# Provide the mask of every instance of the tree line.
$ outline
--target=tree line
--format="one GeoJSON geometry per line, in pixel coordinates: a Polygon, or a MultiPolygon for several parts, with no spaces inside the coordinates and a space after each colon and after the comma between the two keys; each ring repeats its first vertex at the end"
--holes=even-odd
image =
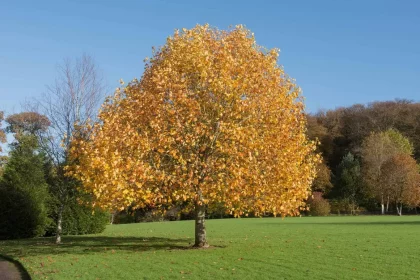
{"type": "Polygon", "coordinates": [[[313,184],[313,191],[321,193],[317,197],[318,202],[326,197],[330,202],[332,211],[338,213],[355,213],[357,209],[373,212],[379,211],[383,214],[391,212],[401,215],[403,207],[407,210],[416,211],[420,204],[420,184],[418,163],[420,159],[420,103],[406,100],[394,100],[396,101],[375,102],[365,105],[358,104],[348,107],[343,107],[308,115],[308,137],[319,140],[318,151],[323,155],[323,160],[318,166],[318,175],[313,184]]]}

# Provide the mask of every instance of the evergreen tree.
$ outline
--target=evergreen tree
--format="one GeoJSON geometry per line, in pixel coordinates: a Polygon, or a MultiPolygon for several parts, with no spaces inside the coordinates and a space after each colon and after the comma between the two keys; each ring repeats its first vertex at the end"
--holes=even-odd
{"type": "Polygon", "coordinates": [[[47,204],[49,199],[48,188],[45,179],[43,166],[44,160],[44,156],[37,152],[38,144],[36,138],[32,135],[20,135],[18,141],[11,146],[10,156],[4,170],[3,176],[0,182],[0,238],[19,238],[43,236],[50,221],[48,217],[48,209],[47,204]]]}
{"type": "Polygon", "coordinates": [[[358,206],[362,188],[361,171],[360,165],[359,161],[355,158],[353,154],[348,153],[342,160],[338,167],[337,186],[337,195],[346,201],[350,207],[351,214],[354,214],[356,207],[358,206]]]}

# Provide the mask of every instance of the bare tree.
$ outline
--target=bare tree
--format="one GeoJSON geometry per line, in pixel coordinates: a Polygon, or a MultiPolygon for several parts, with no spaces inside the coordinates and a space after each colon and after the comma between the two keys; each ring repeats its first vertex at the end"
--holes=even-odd
{"type": "Polygon", "coordinates": [[[67,159],[67,154],[70,144],[71,136],[75,131],[76,127],[75,124],[79,124],[83,125],[96,118],[99,107],[105,96],[106,90],[104,81],[92,57],[86,54],[76,59],[65,59],[57,68],[57,76],[54,83],[48,86],[46,91],[35,105],[40,112],[48,117],[51,124],[45,142],[44,140],[45,149],[53,162],[55,166],[57,179],[54,186],[58,195],[59,205],[57,221],[57,228],[56,243],[61,243],[62,224],[63,212],[74,188],[71,183],[71,179],[66,177],[64,169],[67,159]]]}

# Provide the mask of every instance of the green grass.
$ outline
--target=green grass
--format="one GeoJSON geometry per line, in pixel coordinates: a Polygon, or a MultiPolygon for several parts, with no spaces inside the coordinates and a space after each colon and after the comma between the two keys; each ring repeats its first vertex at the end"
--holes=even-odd
{"type": "Polygon", "coordinates": [[[420,259],[420,216],[387,217],[358,216],[360,217],[322,217],[245,219],[207,220],[208,241],[215,247],[203,250],[189,249],[193,239],[193,221],[133,224],[108,226],[104,233],[97,235],[63,237],[64,245],[55,246],[50,238],[0,242],[0,254],[6,254],[20,261],[34,279],[212,279],[419,279],[420,259]]]}

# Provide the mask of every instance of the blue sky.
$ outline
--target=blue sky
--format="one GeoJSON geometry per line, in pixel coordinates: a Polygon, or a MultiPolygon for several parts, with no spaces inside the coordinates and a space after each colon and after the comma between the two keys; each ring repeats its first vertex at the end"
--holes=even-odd
{"type": "Polygon", "coordinates": [[[92,55],[101,69],[111,90],[117,86],[120,78],[126,81],[142,75],[144,58],[151,55],[151,46],[161,46],[176,28],[190,28],[197,24],[207,23],[224,30],[230,25],[243,24],[255,33],[258,44],[271,48],[276,47],[281,49],[279,64],[283,65],[287,73],[296,80],[303,90],[308,111],[314,112],[320,109],[327,109],[378,100],[405,98],[420,101],[420,74],[420,1],[397,0],[331,1],[318,0],[296,1],[228,1],[172,1],[168,0],[120,1],[8,1],[0,2],[0,109],[11,113],[19,111],[21,102],[28,98],[39,96],[54,79],[56,65],[66,57],[75,57],[85,53],[92,55]]]}

